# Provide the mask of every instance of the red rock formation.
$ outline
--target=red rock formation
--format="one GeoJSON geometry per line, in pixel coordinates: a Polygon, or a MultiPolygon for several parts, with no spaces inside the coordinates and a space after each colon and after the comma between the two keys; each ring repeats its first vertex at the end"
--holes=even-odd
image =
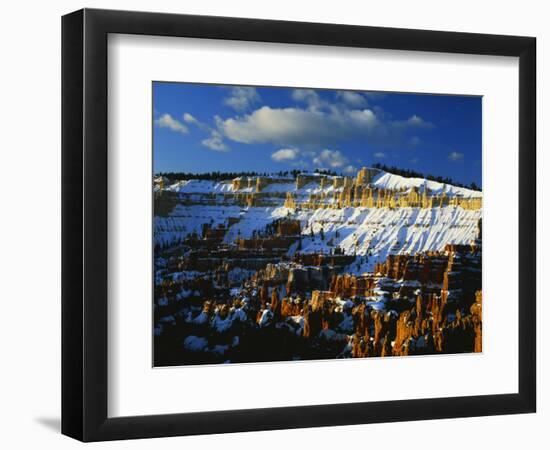
{"type": "Polygon", "coordinates": [[[305,305],[303,312],[304,323],[303,336],[305,338],[309,338],[314,337],[318,335],[322,328],[322,310],[313,310],[311,305],[305,305]]]}
{"type": "Polygon", "coordinates": [[[393,351],[391,343],[390,334],[388,331],[384,336],[384,340],[383,341],[381,354],[380,356],[384,357],[393,355],[393,351]]]}
{"type": "Polygon", "coordinates": [[[284,298],[281,303],[281,316],[284,318],[291,316],[297,316],[302,314],[302,310],[303,306],[301,298],[284,298]]]}
{"type": "Polygon", "coordinates": [[[313,290],[310,303],[313,309],[313,310],[322,309],[324,308],[325,303],[333,298],[333,295],[331,291],[323,291],[313,290]]]}
{"type": "Polygon", "coordinates": [[[426,334],[430,327],[430,321],[427,310],[428,303],[420,293],[417,297],[415,308],[415,315],[413,337],[416,339],[421,336],[426,334]]]}
{"type": "Polygon", "coordinates": [[[266,285],[264,284],[261,288],[259,292],[259,297],[261,304],[262,309],[264,309],[266,305],[268,297],[268,289],[266,285]]]}
{"type": "Polygon", "coordinates": [[[474,328],[475,333],[474,352],[482,352],[482,291],[476,291],[476,299],[475,303],[471,306],[470,310],[472,315],[472,320],[474,328]]]}
{"type": "Polygon", "coordinates": [[[308,337],[317,336],[320,330],[325,329],[335,329],[342,319],[342,314],[337,311],[337,305],[331,298],[332,293],[329,291],[313,291],[311,300],[304,308],[303,312],[304,322],[304,331],[303,336],[308,337]]]}
{"type": "Polygon", "coordinates": [[[434,336],[443,328],[447,313],[446,305],[447,301],[448,291],[442,291],[440,296],[433,294],[430,296],[430,300],[429,306],[431,311],[432,317],[432,333],[434,336]]]}
{"type": "Polygon", "coordinates": [[[354,328],[356,335],[363,337],[368,341],[370,338],[370,328],[372,324],[372,319],[369,313],[368,313],[366,305],[362,302],[360,305],[353,308],[352,313],[354,324],[354,328]]]}
{"type": "Polygon", "coordinates": [[[277,234],[280,236],[293,236],[300,235],[301,231],[300,220],[285,219],[278,222],[277,227],[277,234]]]}
{"type": "Polygon", "coordinates": [[[375,277],[369,276],[357,276],[346,274],[338,275],[332,277],[330,284],[330,290],[333,294],[333,297],[348,298],[358,296],[365,297],[372,294],[371,290],[375,287],[376,281],[375,277]]]}
{"type": "Polygon", "coordinates": [[[386,313],[379,311],[371,312],[374,324],[373,352],[373,356],[381,356],[383,351],[387,353],[388,349],[384,349],[385,342],[384,338],[389,335],[390,332],[395,325],[390,313],[386,313]]]}
{"type": "Polygon", "coordinates": [[[279,295],[278,291],[275,287],[272,291],[271,296],[271,309],[274,315],[275,320],[279,320],[281,316],[281,304],[279,300],[279,295]]]}
{"type": "Polygon", "coordinates": [[[375,273],[398,280],[417,280],[424,284],[430,283],[441,284],[443,280],[443,275],[447,266],[447,256],[442,253],[434,252],[427,252],[429,253],[410,256],[412,255],[389,255],[385,262],[375,264],[375,273]]]}
{"type": "Polygon", "coordinates": [[[296,237],[280,236],[270,236],[272,237],[246,239],[242,238],[236,240],[236,243],[239,249],[246,250],[257,250],[264,249],[268,250],[279,249],[283,250],[287,249],[296,241],[296,237]]]}
{"type": "Polygon", "coordinates": [[[351,353],[353,358],[363,358],[367,357],[372,356],[372,347],[369,340],[363,336],[358,334],[354,334],[352,344],[352,349],[351,353]]]}
{"type": "Polygon", "coordinates": [[[409,354],[409,342],[413,336],[415,328],[414,326],[414,322],[410,320],[411,318],[411,313],[408,311],[404,311],[399,317],[396,324],[396,335],[393,348],[393,354],[396,356],[404,356],[409,354]]]}

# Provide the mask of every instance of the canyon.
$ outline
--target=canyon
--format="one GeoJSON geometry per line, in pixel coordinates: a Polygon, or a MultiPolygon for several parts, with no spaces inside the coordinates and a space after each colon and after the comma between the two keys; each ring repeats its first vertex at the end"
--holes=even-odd
{"type": "Polygon", "coordinates": [[[444,354],[482,352],[481,228],[482,192],[419,178],[407,178],[372,168],[363,168],[353,177],[301,172],[295,178],[271,175],[239,177],[228,180],[170,180],[161,176],[154,179],[154,366],[444,354]]]}

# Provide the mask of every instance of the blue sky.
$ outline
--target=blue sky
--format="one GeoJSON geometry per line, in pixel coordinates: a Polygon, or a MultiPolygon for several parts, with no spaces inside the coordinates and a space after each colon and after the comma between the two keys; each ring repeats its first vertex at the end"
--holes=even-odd
{"type": "Polygon", "coordinates": [[[360,167],[380,163],[450,178],[463,183],[481,183],[481,97],[308,89],[228,86],[180,83],[153,82],[153,151],[155,172],[170,172],[248,171],[271,172],[282,170],[326,168],[344,174],[354,174],[360,167]]]}

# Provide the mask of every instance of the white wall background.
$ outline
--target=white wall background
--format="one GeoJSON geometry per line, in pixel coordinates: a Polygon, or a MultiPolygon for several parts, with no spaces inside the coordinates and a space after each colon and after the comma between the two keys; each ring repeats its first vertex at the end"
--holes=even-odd
{"type": "MultiPolygon", "coordinates": [[[[550,226],[548,214],[542,199],[548,197],[549,182],[543,179],[543,172],[550,164],[545,145],[550,139],[543,108],[549,104],[550,38],[545,3],[536,0],[510,1],[469,1],[453,2],[396,0],[371,4],[351,0],[302,2],[283,0],[268,2],[240,0],[204,0],[193,2],[126,0],[96,1],[83,2],[69,1],[41,2],[11,2],[4,4],[0,18],[1,48],[0,119],[0,170],[2,215],[0,221],[0,343],[1,354],[0,389],[0,443],[3,448],[74,448],[81,444],[59,434],[60,398],[60,15],[84,7],[150,10],[167,12],[342,23],[536,36],[538,40],[539,255],[538,260],[539,297],[542,277],[549,266],[540,255],[548,249],[549,239],[539,231],[550,226]]],[[[480,448],[544,448],[550,441],[546,428],[550,418],[550,393],[544,382],[550,372],[550,358],[545,344],[550,338],[550,327],[541,320],[550,310],[543,298],[539,298],[538,324],[539,412],[535,415],[507,416],[254,433],[147,440],[96,444],[94,448],[149,448],[153,445],[159,448],[216,448],[296,448],[310,446],[325,448],[347,445],[394,448],[419,444],[444,446],[449,449],[480,448]]]]}

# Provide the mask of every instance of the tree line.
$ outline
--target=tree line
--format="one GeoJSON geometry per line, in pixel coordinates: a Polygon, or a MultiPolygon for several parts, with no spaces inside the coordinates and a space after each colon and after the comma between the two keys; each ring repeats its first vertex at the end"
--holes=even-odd
{"type": "MultiPolygon", "coordinates": [[[[166,178],[171,181],[191,179],[214,181],[228,180],[240,177],[252,177],[265,176],[263,177],[273,176],[295,178],[301,173],[305,173],[308,171],[295,169],[289,171],[267,172],[246,171],[238,172],[228,172],[216,171],[200,173],[182,172],[160,172],[155,175],[155,177],[161,176],[166,178]]],[[[335,171],[324,169],[316,169],[314,173],[333,176],[338,175],[335,171]]]]}
{"type": "MultiPolygon", "coordinates": [[[[166,178],[170,181],[192,179],[214,181],[228,180],[240,177],[276,176],[281,177],[296,178],[299,174],[309,172],[305,170],[295,169],[291,170],[282,171],[268,173],[264,172],[250,171],[230,172],[214,171],[201,173],[183,172],[159,172],[154,176],[162,176],[166,178]]],[[[474,190],[481,191],[481,189],[474,181],[468,185],[459,182],[448,177],[437,176],[430,174],[426,174],[410,169],[404,169],[394,166],[389,166],[375,162],[371,167],[408,178],[422,178],[442,183],[449,184],[474,190]]],[[[335,176],[339,174],[332,170],[324,169],[315,169],[314,173],[330,176],[335,176]]]]}

